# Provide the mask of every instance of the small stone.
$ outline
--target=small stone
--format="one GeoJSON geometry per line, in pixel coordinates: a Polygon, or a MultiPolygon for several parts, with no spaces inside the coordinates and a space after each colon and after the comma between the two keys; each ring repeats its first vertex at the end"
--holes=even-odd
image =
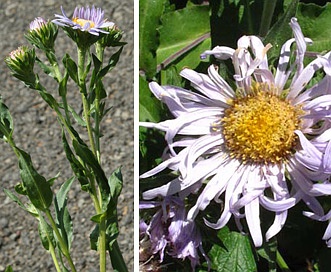
{"type": "Polygon", "coordinates": [[[3,229],[8,227],[9,222],[7,218],[5,217],[4,217],[0,219],[0,229],[3,229]]]}
{"type": "Polygon", "coordinates": [[[5,10],[5,15],[9,17],[10,17],[16,13],[17,11],[17,7],[18,7],[17,3],[11,3],[13,4],[9,4],[5,10]]]}

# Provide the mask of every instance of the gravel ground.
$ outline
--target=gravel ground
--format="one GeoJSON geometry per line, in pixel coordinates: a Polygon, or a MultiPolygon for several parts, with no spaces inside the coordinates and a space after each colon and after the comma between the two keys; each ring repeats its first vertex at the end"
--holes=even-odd
{"type": "MultiPolygon", "coordinates": [[[[61,14],[60,6],[63,6],[67,14],[71,15],[76,5],[93,4],[104,9],[107,18],[115,22],[124,32],[123,41],[128,42],[117,66],[105,79],[105,84],[108,95],[108,105],[113,106],[104,123],[102,131],[105,135],[102,139],[103,159],[104,170],[108,176],[116,168],[121,165],[124,181],[123,191],[119,199],[120,236],[118,240],[129,270],[133,272],[133,0],[116,1],[112,0],[98,0],[88,3],[84,1],[54,0],[37,1],[33,0],[0,0],[0,80],[1,84],[0,93],[13,116],[15,127],[14,137],[18,146],[30,153],[36,169],[48,179],[60,172],[60,177],[54,184],[55,192],[61,183],[73,175],[62,151],[60,130],[55,115],[36,94],[11,76],[3,60],[8,53],[23,44],[27,44],[24,38],[24,34],[30,22],[36,17],[41,16],[47,19],[53,19],[55,13],[61,14]]],[[[0,264],[0,271],[4,271],[6,265],[11,265],[15,271],[55,271],[50,255],[43,250],[36,230],[37,226],[36,220],[22,210],[2,193],[4,188],[13,190],[13,186],[19,182],[19,172],[17,166],[17,160],[9,146],[1,140],[0,145],[0,264]]],[[[75,182],[69,194],[69,210],[74,222],[73,258],[78,271],[98,271],[98,256],[95,251],[90,250],[89,243],[89,234],[93,226],[89,219],[93,214],[93,206],[87,193],[81,191],[78,182],[75,182]]],[[[62,54],[69,52],[75,58],[74,48],[66,35],[60,29],[56,50],[62,54]]],[[[50,90],[55,87],[53,79],[41,76],[42,81],[50,90]]],[[[69,100],[73,102],[78,101],[79,95],[74,89],[71,93],[69,100]]],[[[52,95],[57,95],[55,90],[52,95]]]]}

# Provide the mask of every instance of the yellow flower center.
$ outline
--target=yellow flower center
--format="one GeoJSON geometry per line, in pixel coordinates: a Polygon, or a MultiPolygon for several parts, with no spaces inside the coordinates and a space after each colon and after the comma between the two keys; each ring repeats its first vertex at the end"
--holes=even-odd
{"type": "Polygon", "coordinates": [[[275,94],[276,87],[261,83],[254,83],[249,95],[239,97],[232,101],[231,106],[225,112],[224,117],[221,121],[222,129],[226,147],[230,153],[230,156],[238,159],[245,163],[249,162],[266,164],[271,163],[278,163],[286,160],[292,154],[297,143],[297,137],[294,131],[300,127],[300,116],[302,113],[301,107],[291,105],[288,101],[275,94]]]}
{"type": "Polygon", "coordinates": [[[89,26],[88,30],[94,27],[95,25],[95,23],[93,21],[89,20],[87,20],[79,18],[73,18],[72,20],[73,22],[78,24],[83,27],[87,24],[85,23],[89,23],[90,24],[90,28],[89,26]]]}

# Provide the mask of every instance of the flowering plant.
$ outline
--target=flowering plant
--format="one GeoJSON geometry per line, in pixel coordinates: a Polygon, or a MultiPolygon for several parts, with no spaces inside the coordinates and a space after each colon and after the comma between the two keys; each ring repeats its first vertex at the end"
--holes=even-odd
{"type": "MultiPolygon", "coordinates": [[[[322,228],[306,217],[324,222],[330,220],[331,168],[331,130],[330,126],[331,90],[330,86],[331,66],[331,48],[320,44],[319,39],[327,39],[330,46],[330,37],[320,37],[318,29],[323,27],[323,15],[314,19],[314,25],[307,16],[317,10],[326,16],[331,10],[331,6],[306,5],[295,1],[281,3],[276,1],[254,1],[242,3],[238,1],[209,1],[162,10],[163,6],[147,6],[153,10],[154,20],[160,22],[157,36],[150,35],[151,29],[148,22],[141,18],[140,83],[140,111],[141,199],[141,239],[140,243],[141,269],[147,271],[152,266],[158,267],[171,266],[171,271],[191,269],[221,271],[276,271],[277,267],[284,271],[291,271],[300,262],[300,269],[325,269],[324,248],[330,245],[330,227],[324,226],[324,236],[318,236],[322,228]],[[312,236],[304,237],[312,228],[318,241],[326,240],[326,246],[315,242],[314,254],[307,245],[312,236]],[[252,16],[253,9],[262,11],[261,16],[252,16]],[[147,93],[151,91],[157,99],[151,98],[147,93]],[[159,37],[158,42],[150,43],[154,37],[159,37]],[[187,259],[183,265],[176,259],[187,259]],[[162,101],[168,108],[163,107],[157,100],[162,101]],[[187,81],[177,77],[176,72],[187,81]],[[307,31],[311,37],[305,37],[307,31]]],[[[146,10],[140,14],[151,14],[146,10]]]]}
{"type": "MultiPolygon", "coordinates": [[[[9,54],[5,60],[14,77],[20,80],[29,88],[36,91],[57,116],[62,134],[63,149],[74,176],[62,184],[59,190],[55,193],[52,187],[58,176],[47,179],[39,173],[33,165],[30,155],[15,144],[14,122],[7,106],[0,99],[0,137],[9,144],[18,159],[21,181],[15,188],[15,193],[5,188],[5,193],[23,209],[37,219],[40,238],[43,246],[51,255],[56,271],[76,271],[75,262],[71,252],[71,245],[73,241],[73,223],[67,205],[67,196],[71,186],[75,180],[79,181],[82,190],[89,194],[94,205],[95,214],[91,219],[96,225],[90,236],[90,242],[91,248],[98,251],[100,258],[100,271],[106,271],[107,257],[108,251],[113,269],[119,271],[127,271],[117,240],[118,232],[117,203],[122,187],[122,177],[120,167],[107,178],[102,166],[101,156],[102,152],[100,144],[102,133],[100,129],[103,119],[109,110],[106,106],[107,93],[103,84],[103,77],[117,65],[125,42],[121,42],[122,32],[115,24],[106,18],[102,9],[88,6],[76,8],[71,19],[62,11],[63,15],[56,15],[56,19],[48,20],[38,17],[30,23],[29,30],[25,36],[30,45],[20,47],[9,54]],[[61,65],[56,47],[56,40],[59,29],[64,30],[72,40],[77,50],[77,62],[68,54],[64,54],[61,65]],[[70,81],[75,83],[81,99],[82,108],[82,114],[78,113],[67,99],[70,81]],[[36,70],[37,65],[58,84],[58,94],[54,94],[45,88],[42,80],[36,70]],[[107,49],[115,50],[108,60],[103,60],[107,49]]],[[[10,266],[6,271],[12,271],[10,266]]]]}

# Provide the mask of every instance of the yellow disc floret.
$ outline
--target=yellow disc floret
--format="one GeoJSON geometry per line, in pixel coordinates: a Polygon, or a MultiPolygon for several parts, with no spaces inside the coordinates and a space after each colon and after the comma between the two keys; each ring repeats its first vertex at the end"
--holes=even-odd
{"type": "Polygon", "coordinates": [[[254,83],[251,90],[250,94],[234,99],[231,104],[231,107],[226,110],[222,122],[222,131],[224,138],[226,147],[230,153],[230,156],[239,159],[244,163],[250,162],[267,164],[270,163],[278,163],[287,159],[292,154],[297,141],[297,137],[294,131],[300,127],[300,120],[299,118],[302,113],[301,109],[292,105],[274,92],[275,88],[263,83],[254,83]]]}
{"type": "Polygon", "coordinates": [[[78,24],[83,27],[87,24],[85,23],[89,23],[90,24],[88,29],[90,29],[94,27],[95,25],[95,23],[93,21],[89,20],[87,20],[79,18],[73,18],[72,20],[73,22],[78,24]]]}

